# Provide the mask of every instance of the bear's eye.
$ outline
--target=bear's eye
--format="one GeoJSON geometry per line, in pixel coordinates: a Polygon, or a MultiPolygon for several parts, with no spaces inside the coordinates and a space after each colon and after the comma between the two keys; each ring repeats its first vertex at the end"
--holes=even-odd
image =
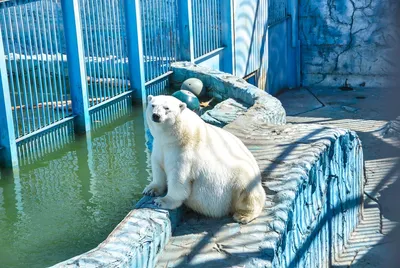
{"type": "Polygon", "coordinates": [[[152,105],[152,108],[155,108],[155,105],[152,105]]]}
{"type": "Polygon", "coordinates": [[[169,109],[169,107],[164,107],[164,108],[167,112],[169,109]]]}

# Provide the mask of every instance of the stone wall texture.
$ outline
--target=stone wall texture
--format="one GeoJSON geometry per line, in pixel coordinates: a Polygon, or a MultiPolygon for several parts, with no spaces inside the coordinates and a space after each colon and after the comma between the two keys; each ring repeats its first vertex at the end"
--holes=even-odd
{"type": "Polygon", "coordinates": [[[352,87],[363,86],[384,86],[389,82],[396,63],[393,59],[392,54],[397,47],[400,31],[394,20],[400,5],[398,0],[323,0],[319,1],[301,0],[299,7],[299,36],[301,43],[301,65],[302,85],[307,86],[317,85],[324,86],[343,86],[346,80],[352,87]]]}

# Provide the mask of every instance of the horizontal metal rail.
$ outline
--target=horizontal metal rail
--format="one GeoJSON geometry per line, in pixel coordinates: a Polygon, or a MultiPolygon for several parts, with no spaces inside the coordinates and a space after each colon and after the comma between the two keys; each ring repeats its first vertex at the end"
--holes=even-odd
{"type": "Polygon", "coordinates": [[[195,64],[196,63],[199,63],[204,61],[220,53],[225,49],[227,48],[225,47],[220,47],[218,48],[213,50],[199,57],[194,59],[195,64]]]}
{"type": "Polygon", "coordinates": [[[16,139],[16,143],[19,143],[23,141],[31,138],[39,134],[43,134],[47,132],[49,132],[58,127],[60,127],[59,126],[74,120],[75,116],[72,115],[65,118],[52,124],[41,129],[35,131],[16,139]]]}
{"type": "Polygon", "coordinates": [[[169,71],[165,73],[164,74],[157,77],[145,83],[145,86],[149,86],[153,84],[158,82],[159,81],[164,79],[171,75],[173,72],[171,71],[169,71]]]}
{"type": "Polygon", "coordinates": [[[132,90],[128,90],[130,91],[126,91],[118,95],[101,102],[100,104],[93,106],[89,108],[89,112],[93,112],[102,108],[106,106],[127,96],[133,93],[134,91],[132,90]]]}

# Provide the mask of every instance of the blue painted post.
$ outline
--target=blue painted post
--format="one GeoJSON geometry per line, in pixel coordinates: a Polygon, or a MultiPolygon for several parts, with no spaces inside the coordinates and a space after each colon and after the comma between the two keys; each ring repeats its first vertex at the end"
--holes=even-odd
{"type": "Polygon", "coordinates": [[[133,100],[141,100],[144,106],[147,101],[146,99],[145,80],[144,69],[143,54],[143,50],[142,29],[140,11],[140,0],[124,0],[125,15],[128,56],[129,75],[131,88],[134,90],[133,96],[133,100]]]}
{"type": "Polygon", "coordinates": [[[88,107],[88,103],[87,86],[85,65],[83,45],[82,32],[78,0],[61,0],[61,4],[63,16],[64,29],[66,40],[66,47],[68,67],[69,78],[71,94],[72,108],[73,115],[75,116],[75,132],[82,133],[89,131],[91,127],[90,122],[90,117],[88,107]]]}
{"type": "Polygon", "coordinates": [[[181,51],[180,60],[188,61],[193,62],[194,60],[194,48],[193,33],[192,4],[192,0],[178,0],[178,12],[180,20],[179,22],[180,36],[181,47],[180,50],[181,51]]]}
{"type": "Polygon", "coordinates": [[[12,113],[10,94],[7,73],[5,57],[1,28],[0,31],[0,166],[11,167],[16,167],[18,164],[18,158],[16,145],[16,141],[13,122],[12,113]]]}
{"type": "Polygon", "coordinates": [[[294,65],[293,67],[295,71],[295,76],[290,80],[294,80],[294,83],[290,86],[295,87],[300,86],[300,67],[300,42],[298,34],[299,36],[298,30],[299,32],[299,26],[298,22],[299,18],[298,11],[299,11],[298,2],[297,0],[289,0],[288,3],[288,13],[290,14],[291,18],[291,47],[293,48],[294,52],[294,65]]]}
{"type": "Polygon", "coordinates": [[[234,69],[235,64],[234,41],[234,32],[233,25],[234,15],[233,0],[220,0],[221,9],[222,39],[222,45],[225,47],[222,58],[223,63],[222,65],[223,71],[235,75],[235,67],[234,69]]]}
{"type": "Polygon", "coordinates": [[[288,13],[290,14],[291,18],[291,43],[292,47],[297,47],[298,43],[298,1],[296,0],[289,0],[288,3],[288,13]]]}

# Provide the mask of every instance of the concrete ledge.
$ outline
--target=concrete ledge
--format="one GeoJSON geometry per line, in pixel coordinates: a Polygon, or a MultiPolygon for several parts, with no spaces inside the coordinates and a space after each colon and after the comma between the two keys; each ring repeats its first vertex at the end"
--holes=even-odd
{"type": "Polygon", "coordinates": [[[181,216],[181,210],[176,210],[170,211],[159,209],[153,205],[153,198],[145,196],[136,204],[135,209],[130,212],[101,244],[92,250],[55,265],[52,267],[141,267],[154,267],[157,254],[162,251],[165,245],[168,241],[181,216]]]}
{"type": "Polygon", "coordinates": [[[223,127],[237,119],[241,115],[245,114],[248,111],[249,107],[242,103],[238,102],[231,98],[223,101],[215,105],[212,109],[207,111],[200,116],[206,122],[219,127],[223,127]]]}
{"type": "Polygon", "coordinates": [[[185,212],[183,220],[171,238],[171,233],[181,218],[182,208],[171,212],[153,207],[151,198],[145,196],[114,230],[105,241],[93,250],[58,264],[53,267],[126,267],[169,267],[173,266],[190,267],[222,267],[238,265],[249,267],[327,266],[342,249],[350,234],[358,222],[361,209],[363,186],[363,157],[361,143],[355,133],[344,129],[330,128],[318,125],[286,125],[285,111],[278,100],[266,93],[230,75],[185,63],[176,63],[174,67],[173,84],[191,77],[199,77],[211,89],[210,93],[223,98],[233,98],[248,105],[249,109],[231,121],[225,128],[240,138],[255,156],[262,172],[263,184],[267,194],[266,206],[261,216],[247,226],[234,223],[230,217],[219,219],[208,219],[192,212],[185,212]],[[229,92],[225,92],[225,87],[230,87],[229,92]]]}
{"type": "Polygon", "coordinates": [[[170,82],[172,88],[179,89],[181,84],[187,79],[194,77],[201,80],[206,88],[209,95],[214,97],[221,101],[232,98],[250,107],[247,112],[248,114],[248,120],[251,120],[256,123],[261,124],[281,125],[286,123],[286,113],[279,100],[266,92],[248,83],[243,79],[237,77],[227,73],[222,72],[188,62],[176,62],[171,64],[171,66],[173,73],[170,82]]]}
{"type": "Polygon", "coordinates": [[[157,267],[279,267],[327,267],[342,249],[350,234],[357,224],[361,215],[363,187],[363,154],[360,140],[354,132],[343,129],[330,128],[318,125],[295,125],[273,126],[254,124],[244,118],[239,118],[224,128],[239,137],[254,154],[262,172],[263,184],[267,194],[266,206],[261,216],[247,225],[238,225],[229,217],[221,219],[210,219],[191,212],[184,214],[183,221],[177,228],[165,249],[160,255],[157,267]]]}

